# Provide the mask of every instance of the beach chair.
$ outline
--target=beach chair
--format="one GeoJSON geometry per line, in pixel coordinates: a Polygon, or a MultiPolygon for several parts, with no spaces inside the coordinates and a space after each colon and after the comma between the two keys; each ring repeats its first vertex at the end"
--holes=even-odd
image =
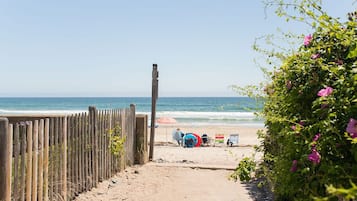
{"type": "Polygon", "coordinates": [[[219,145],[220,145],[224,144],[224,134],[215,134],[214,146],[219,145]]]}
{"type": "Polygon", "coordinates": [[[234,145],[238,145],[239,141],[239,134],[230,134],[226,144],[228,145],[226,146],[230,146],[232,147],[234,145]]]}
{"type": "Polygon", "coordinates": [[[201,146],[209,146],[210,142],[210,136],[209,138],[208,134],[202,134],[201,139],[202,139],[202,143],[201,146]]]}

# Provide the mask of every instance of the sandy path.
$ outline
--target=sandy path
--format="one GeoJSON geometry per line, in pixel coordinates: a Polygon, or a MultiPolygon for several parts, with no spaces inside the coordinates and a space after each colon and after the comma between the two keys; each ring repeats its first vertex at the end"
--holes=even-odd
{"type": "MultiPolygon", "coordinates": [[[[84,193],[77,197],[76,201],[110,201],[114,200],[123,201],[179,201],[183,200],[196,201],[200,200],[211,201],[247,201],[254,200],[250,191],[251,186],[227,179],[237,165],[239,160],[246,156],[251,156],[254,152],[253,145],[258,143],[255,133],[256,129],[247,128],[241,136],[241,147],[226,147],[225,145],[213,147],[185,148],[167,142],[166,138],[167,128],[158,129],[158,139],[164,140],[165,146],[155,146],[153,162],[140,166],[129,167],[124,171],[119,173],[111,179],[103,182],[95,189],[89,192],[84,193]],[[218,168],[218,170],[196,168],[199,167],[218,168]]],[[[209,132],[220,132],[223,130],[236,131],[236,128],[213,128],[209,132]]],[[[262,156],[256,153],[255,157],[258,159],[262,156]]],[[[195,127],[193,129],[200,129],[195,127]]]]}
{"type": "Polygon", "coordinates": [[[231,171],[223,170],[208,170],[174,167],[160,167],[153,165],[147,165],[139,167],[132,167],[119,174],[110,181],[106,181],[100,184],[98,188],[79,196],[77,200],[96,200],[109,201],[113,200],[140,201],[179,201],[183,200],[198,201],[204,200],[207,201],[248,201],[252,200],[248,194],[248,190],[242,185],[233,181],[229,181],[227,178],[231,171]]]}

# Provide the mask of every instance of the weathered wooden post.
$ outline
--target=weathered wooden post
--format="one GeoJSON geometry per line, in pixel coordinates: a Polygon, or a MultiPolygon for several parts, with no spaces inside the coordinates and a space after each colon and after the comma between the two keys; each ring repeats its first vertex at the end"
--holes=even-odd
{"type": "Polygon", "coordinates": [[[37,201],[37,196],[38,196],[37,192],[38,182],[38,120],[35,120],[33,126],[33,133],[32,139],[33,137],[33,141],[32,164],[32,177],[33,175],[32,182],[32,201],[37,201]]]}
{"type": "Polygon", "coordinates": [[[154,140],[155,136],[155,128],[156,110],[156,103],[158,96],[158,77],[159,77],[157,69],[157,64],[153,64],[152,79],[152,103],[151,118],[151,122],[150,141],[150,145],[149,156],[149,160],[152,161],[153,159],[154,140]]]}
{"type": "Polygon", "coordinates": [[[12,143],[13,145],[12,138],[12,128],[9,128],[8,118],[0,118],[0,200],[3,201],[10,201],[11,199],[11,181],[12,171],[11,173],[12,165],[12,143]]]}
{"type": "Polygon", "coordinates": [[[89,109],[89,120],[90,130],[92,141],[92,154],[93,152],[92,161],[92,171],[93,175],[92,176],[93,180],[92,183],[92,187],[97,187],[98,181],[99,183],[98,170],[98,146],[97,127],[97,111],[96,107],[92,106],[90,106],[89,109]]]}
{"type": "Polygon", "coordinates": [[[61,163],[62,167],[61,168],[62,172],[61,173],[61,177],[62,189],[61,194],[63,201],[67,201],[67,117],[62,117],[62,121],[61,136],[62,140],[61,151],[61,159],[63,162],[61,163]]]}
{"type": "Polygon", "coordinates": [[[49,147],[49,131],[50,121],[48,117],[46,120],[45,118],[45,123],[44,142],[44,174],[43,172],[44,179],[43,183],[44,189],[43,199],[44,201],[48,201],[49,199],[48,191],[49,191],[48,185],[49,185],[49,147]]]}
{"type": "Polygon", "coordinates": [[[148,117],[147,115],[136,115],[136,134],[135,132],[136,137],[136,141],[135,160],[135,164],[139,164],[141,165],[145,164],[148,160],[148,155],[147,136],[147,129],[148,125],[147,121],[148,117]]]}
{"type": "Polygon", "coordinates": [[[130,131],[129,131],[131,136],[130,145],[130,164],[128,165],[133,165],[135,163],[136,145],[136,110],[135,104],[130,104],[130,121],[131,121],[129,125],[130,125],[130,131]]]}
{"type": "Polygon", "coordinates": [[[26,146],[27,152],[27,157],[28,155],[26,162],[27,167],[26,172],[26,200],[30,201],[31,199],[32,201],[32,160],[33,148],[32,150],[33,144],[33,125],[31,121],[28,121],[26,125],[27,147],[26,146]]]}

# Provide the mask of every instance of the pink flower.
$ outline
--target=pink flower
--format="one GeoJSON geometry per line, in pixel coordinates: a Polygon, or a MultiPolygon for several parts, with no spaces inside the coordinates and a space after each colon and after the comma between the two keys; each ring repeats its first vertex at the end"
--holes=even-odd
{"type": "Polygon", "coordinates": [[[312,39],[312,37],[310,33],[309,35],[305,36],[304,39],[304,45],[307,46],[311,43],[312,39]]]}
{"type": "Polygon", "coordinates": [[[321,134],[319,133],[315,135],[313,139],[313,142],[315,142],[320,138],[321,134]]]}
{"type": "Polygon", "coordinates": [[[351,117],[347,126],[346,131],[347,132],[351,135],[352,138],[357,138],[357,120],[356,120],[352,118],[351,117]]]}
{"type": "Polygon", "coordinates": [[[329,96],[333,91],[333,88],[329,87],[327,87],[325,88],[320,90],[317,95],[321,97],[329,96]]]}
{"type": "Polygon", "coordinates": [[[344,61],[343,63],[343,60],[340,59],[336,61],[336,64],[339,65],[343,65],[344,61]]]}
{"type": "Polygon", "coordinates": [[[292,165],[290,169],[290,172],[296,172],[297,170],[297,165],[298,161],[297,160],[293,160],[292,163],[292,165]]]}
{"type": "Polygon", "coordinates": [[[320,54],[312,54],[311,57],[311,59],[315,59],[320,58],[320,54]]]}
{"type": "Polygon", "coordinates": [[[296,126],[294,124],[293,126],[292,124],[291,129],[295,131],[296,130],[296,126]]]}
{"type": "Polygon", "coordinates": [[[317,152],[315,148],[313,148],[311,154],[309,154],[308,159],[315,164],[319,164],[320,162],[321,157],[319,153],[317,152]]]}

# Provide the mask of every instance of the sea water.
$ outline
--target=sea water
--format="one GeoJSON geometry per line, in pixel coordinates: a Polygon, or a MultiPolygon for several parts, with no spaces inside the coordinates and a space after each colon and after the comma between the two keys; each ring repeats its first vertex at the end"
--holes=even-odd
{"type": "MultiPolygon", "coordinates": [[[[156,107],[156,117],[171,117],[176,119],[178,123],[182,124],[199,125],[211,124],[218,125],[234,125],[259,126],[263,126],[263,120],[254,114],[262,109],[262,104],[257,103],[255,100],[245,97],[158,97],[156,107]]],[[[44,114],[57,113],[75,113],[88,111],[88,106],[94,106],[98,109],[129,108],[130,104],[135,104],[137,114],[146,114],[151,118],[151,97],[53,97],[47,98],[43,97],[29,98],[15,98],[0,98],[0,114],[28,114],[39,113],[44,114]]]]}

